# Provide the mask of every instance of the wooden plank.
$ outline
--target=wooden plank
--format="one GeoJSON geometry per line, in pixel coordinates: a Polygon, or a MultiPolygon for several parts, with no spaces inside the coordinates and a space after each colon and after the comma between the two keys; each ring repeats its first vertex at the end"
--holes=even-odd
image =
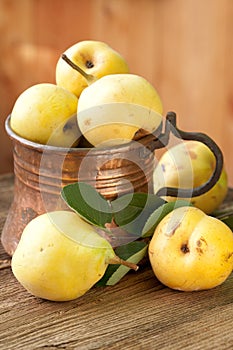
{"type": "MultiPolygon", "coordinates": [[[[134,350],[150,349],[173,350],[185,349],[190,350],[202,349],[209,350],[215,349],[230,350],[233,346],[232,322],[233,314],[233,298],[232,294],[233,282],[233,274],[220,286],[209,291],[191,292],[186,293],[171,290],[158,282],[149,266],[145,266],[137,272],[131,272],[115,286],[93,288],[80,298],[69,302],[49,302],[32,296],[23,289],[16,280],[9,268],[0,271],[0,349],[4,350],[49,349],[53,350],[57,349],[100,350],[108,349],[115,350],[119,349],[134,350]]],[[[0,233],[3,226],[4,220],[13,197],[13,175],[0,176],[0,233]]],[[[0,244],[0,260],[6,256],[0,244]]],[[[231,191],[228,200],[232,202],[233,192],[231,191]]]]}
{"type": "Polygon", "coordinates": [[[226,166],[229,174],[229,183],[233,186],[233,168],[231,157],[233,125],[232,78],[233,43],[232,39],[233,27],[232,19],[233,13],[233,2],[229,0],[168,0],[164,1],[144,0],[90,0],[86,1],[78,0],[57,1],[51,0],[1,0],[0,5],[1,56],[0,75],[0,89],[1,103],[0,107],[1,149],[0,172],[12,170],[11,144],[4,131],[4,119],[9,114],[17,95],[30,85],[44,81],[53,82],[55,65],[59,55],[67,47],[80,40],[91,39],[106,41],[117,50],[123,54],[129,63],[132,72],[144,76],[157,88],[164,102],[164,114],[170,110],[177,111],[179,126],[187,131],[202,131],[207,133],[217,142],[224,152],[226,166]]]}
{"type": "Polygon", "coordinates": [[[6,117],[10,112],[17,96],[27,85],[26,79],[27,75],[21,64],[18,53],[19,45],[24,41],[30,40],[30,0],[14,1],[4,1],[0,1],[0,33],[1,37],[0,46],[0,50],[1,54],[0,59],[0,128],[0,147],[1,151],[0,160],[0,173],[6,172],[12,170],[12,164],[13,162],[11,142],[5,133],[4,126],[4,122],[6,117]]]}
{"type": "Polygon", "coordinates": [[[232,2],[227,0],[221,1],[215,0],[199,1],[186,1],[174,0],[163,2],[162,17],[163,15],[162,28],[163,37],[161,41],[162,45],[163,65],[161,69],[163,75],[159,85],[165,106],[165,110],[173,110],[177,112],[180,127],[188,131],[200,131],[205,132],[217,142],[223,151],[227,168],[230,175],[230,183],[232,183],[230,146],[229,142],[232,138],[232,117],[229,121],[229,113],[233,114],[229,109],[229,96],[230,90],[228,86],[230,80],[227,71],[231,71],[232,56],[228,55],[230,49],[232,52],[232,2]]]}

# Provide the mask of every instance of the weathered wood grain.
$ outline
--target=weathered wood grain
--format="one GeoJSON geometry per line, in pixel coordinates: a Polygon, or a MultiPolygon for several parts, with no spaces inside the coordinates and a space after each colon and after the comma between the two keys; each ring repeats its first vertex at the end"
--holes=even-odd
{"type": "MultiPolygon", "coordinates": [[[[233,274],[223,285],[208,291],[186,293],[173,291],[161,285],[154,276],[148,265],[136,273],[131,272],[115,286],[94,288],[89,291],[85,296],[70,302],[51,302],[35,298],[25,291],[18,283],[12,273],[10,268],[0,270],[0,349],[5,350],[53,350],[58,349],[75,350],[117,350],[121,349],[128,350],[178,350],[182,349],[193,350],[201,349],[210,350],[216,349],[227,350],[233,348],[232,322],[233,318],[233,274]]],[[[13,195],[13,175],[0,176],[0,233],[13,195]]],[[[0,246],[0,260],[8,257],[0,246]]],[[[231,191],[227,200],[232,202],[233,196],[231,191]]]]}

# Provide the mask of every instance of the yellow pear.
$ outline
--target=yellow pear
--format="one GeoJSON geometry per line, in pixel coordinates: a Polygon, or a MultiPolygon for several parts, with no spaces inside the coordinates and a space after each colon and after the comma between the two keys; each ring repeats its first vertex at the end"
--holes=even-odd
{"type": "Polygon", "coordinates": [[[182,207],[174,210],[163,218],[156,228],[149,245],[149,257],[151,265],[156,277],[165,285],[173,289],[184,291],[194,291],[213,288],[223,283],[231,273],[233,268],[233,234],[230,228],[220,220],[209,216],[199,209],[194,207],[182,207]]]}
{"type": "MultiPolygon", "coordinates": [[[[118,73],[128,73],[129,71],[128,65],[123,57],[106,43],[100,41],[90,40],[85,40],[77,43],[68,48],[64,53],[73,63],[80,67],[83,71],[97,79],[109,74],[118,73]]],[[[56,66],[56,81],[57,85],[64,87],[79,97],[84,88],[88,87],[88,83],[85,77],[69,65],[60,57],[56,66]]]]}
{"type": "Polygon", "coordinates": [[[42,214],[28,223],[23,232],[21,238],[12,258],[12,270],[15,277],[26,290],[35,296],[54,301],[65,301],[74,299],[79,297],[86,293],[103,275],[109,263],[118,264],[123,264],[133,269],[138,270],[135,264],[123,261],[116,256],[109,242],[96,233],[95,228],[79,217],[76,213],[67,211],[55,211],[48,213],[42,214]]]}
{"type": "Polygon", "coordinates": [[[41,83],[32,86],[25,90],[17,99],[12,110],[10,122],[12,130],[20,136],[28,140],[41,144],[47,144],[55,146],[70,147],[78,142],[78,140],[81,134],[78,128],[76,115],[78,100],[76,96],[67,90],[54,84],[46,83],[41,83]]]}
{"type": "MultiPolygon", "coordinates": [[[[166,186],[180,188],[190,188],[190,190],[203,184],[209,180],[215,168],[215,157],[209,148],[201,142],[193,141],[184,141],[172,147],[165,152],[160,159],[157,166],[154,171],[153,177],[154,189],[155,194],[160,188],[166,186]]],[[[218,181],[208,192],[196,197],[190,198],[191,203],[196,207],[208,214],[212,213],[216,209],[220,206],[226,196],[228,188],[227,174],[225,168],[224,168],[218,181]]],[[[176,197],[163,197],[168,201],[175,201],[176,197]]]]}
{"type": "Polygon", "coordinates": [[[136,132],[140,129],[145,129],[145,133],[150,133],[156,130],[161,123],[162,119],[161,115],[163,110],[161,99],[153,86],[143,77],[133,74],[112,74],[103,77],[93,83],[83,91],[79,98],[78,111],[77,115],[79,128],[84,136],[92,145],[97,146],[115,145],[121,143],[128,142],[133,139],[136,132]]]}

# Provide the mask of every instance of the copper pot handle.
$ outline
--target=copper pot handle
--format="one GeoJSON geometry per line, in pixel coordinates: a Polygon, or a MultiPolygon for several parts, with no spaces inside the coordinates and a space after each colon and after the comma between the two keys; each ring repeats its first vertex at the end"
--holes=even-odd
{"type": "Polygon", "coordinates": [[[203,133],[195,132],[186,132],[181,130],[177,128],[176,123],[176,113],[172,112],[168,112],[166,116],[165,132],[160,135],[157,139],[155,139],[151,147],[152,151],[156,149],[161,148],[167,145],[169,140],[170,133],[174,134],[175,137],[185,140],[193,140],[201,142],[207,146],[211,150],[214,155],[216,160],[216,164],[215,169],[212,175],[209,180],[200,186],[192,189],[186,188],[163,187],[157,191],[156,195],[161,196],[167,196],[187,198],[188,197],[195,197],[203,194],[210,190],[217,182],[219,180],[223,167],[223,156],[222,152],[216,143],[207,135],[203,133]]]}

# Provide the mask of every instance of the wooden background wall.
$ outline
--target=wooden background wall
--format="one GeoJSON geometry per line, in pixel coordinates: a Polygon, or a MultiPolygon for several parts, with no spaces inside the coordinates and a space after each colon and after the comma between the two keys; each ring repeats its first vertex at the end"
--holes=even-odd
{"type": "Polygon", "coordinates": [[[84,0],[0,0],[0,141],[0,173],[12,171],[12,156],[11,143],[4,131],[4,120],[10,112],[16,98],[24,89],[38,82],[54,82],[56,61],[61,53],[68,47],[80,40],[93,39],[107,42],[126,58],[131,68],[131,72],[144,76],[157,88],[163,101],[165,113],[170,110],[177,111],[179,127],[187,131],[202,131],[210,135],[219,145],[223,151],[231,185],[233,185],[233,165],[231,159],[233,145],[233,0],[84,0]]]}

